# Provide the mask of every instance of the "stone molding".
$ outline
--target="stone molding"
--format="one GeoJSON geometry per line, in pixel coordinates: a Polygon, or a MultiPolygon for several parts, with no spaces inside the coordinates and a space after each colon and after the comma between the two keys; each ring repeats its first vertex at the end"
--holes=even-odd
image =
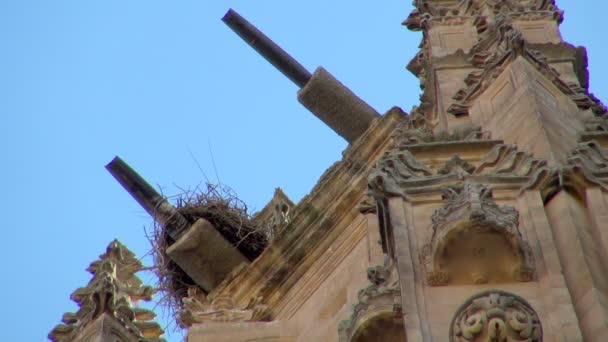
{"type": "MultiPolygon", "coordinates": [[[[428,150],[439,149],[457,141],[404,145],[400,142],[396,143],[396,147],[386,152],[378,161],[376,167],[368,176],[368,192],[380,203],[383,198],[399,196],[407,200],[413,195],[428,192],[439,192],[447,186],[462,186],[463,181],[468,180],[475,183],[505,186],[522,192],[533,189],[539,190],[545,200],[558,189],[566,187],[574,188],[582,194],[588,186],[598,186],[608,192],[608,148],[603,147],[599,142],[592,140],[579,143],[564,163],[551,166],[545,159],[537,158],[527,152],[518,150],[516,145],[495,142],[491,150],[483,157],[474,163],[465,160],[457,154],[436,171],[418,160],[411,151],[422,149],[428,150]]],[[[474,148],[474,144],[481,144],[482,140],[466,141],[461,140],[460,143],[474,148]]]]}
{"type": "Polygon", "coordinates": [[[488,290],[476,294],[467,300],[457,311],[452,321],[449,334],[451,342],[484,341],[522,341],[539,342],[543,340],[543,333],[539,317],[533,308],[522,298],[514,294],[498,290],[488,290]]]}
{"type": "Polygon", "coordinates": [[[80,334],[90,325],[99,318],[105,315],[112,318],[129,332],[132,341],[164,341],[160,337],[164,332],[157,323],[153,321],[155,314],[150,310],[133,307],[131,302],[141,300],[150,301],[155,291],[151,286],[143,286],[141,280],[134,274],[144,268],[136,256],[117,240],[113,240],[108,246],[105,253],[99,256],[99,260],[92,262],[87,270],[94,276],[87,286],[78,289],[71,294],[71,299],[78,304],[79,310],[75,313],[64,313],[62,320],[63,324],[59,324],[50,332],[49,337],[53,342],[74,341],[80,341],[80,334]]]}

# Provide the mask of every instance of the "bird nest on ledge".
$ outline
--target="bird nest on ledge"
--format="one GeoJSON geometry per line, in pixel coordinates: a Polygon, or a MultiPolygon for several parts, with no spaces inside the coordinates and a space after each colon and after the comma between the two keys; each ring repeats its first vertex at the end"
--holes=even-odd
{"type": "MultiPolygon", "coordinates": [[[[201,218],[210,222],[226,240],[234,246],[247,258],[252,261],[260,255],[269,243],[269,227],[263,223],[253,220],[245,203],[237,197],[233,190],[227,186],[207,183],[205,188],[197,187],[197,189],[184,191],[175,197],[175,205],[178,211],[192,224],[201,218]]],[[[151,254],[154,260],[154,272],[158,278],[157,288],[161,294],[159,304],[165,309],[167,314],[177,320],[178,313],[182,307],[182,298],[186,297],[189,288],[198,286],[166,253],[167,248],[174,242],[165,229],[159,222],[155,221],[151,232],[147,232],[152,248],[151,254]]]]}

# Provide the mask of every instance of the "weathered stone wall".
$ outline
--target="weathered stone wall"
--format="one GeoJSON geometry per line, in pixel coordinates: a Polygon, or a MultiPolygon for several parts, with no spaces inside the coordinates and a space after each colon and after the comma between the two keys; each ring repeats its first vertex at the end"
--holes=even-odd
{"type": "Polygon", "coordinates": [[[563,161],[576,144],[577,135],[582,129],[583,117],[576,105],[533,67],[523,57],[519,57],[508,66],[472,107],[470,113],[472,121],[492,133],[492,137],[496,139],[502,139],[507,143],[513,143],[537,157],[545,159],[551,162],[563,161]]]}

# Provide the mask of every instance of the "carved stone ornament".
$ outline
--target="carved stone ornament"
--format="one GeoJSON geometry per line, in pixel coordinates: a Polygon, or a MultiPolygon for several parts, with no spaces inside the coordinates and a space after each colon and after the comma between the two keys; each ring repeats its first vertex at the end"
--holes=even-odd
{"type": "Polygon", "coordinates": [[[472,49],[473,56],[472,60],[473,64],[478,70],[472,72],[464,79],[465,86],[458,91],[453,98],[455,102],[446,110],[455,116],[468,115],[469,108],[478,96],[484,92],[502,72],[510,62],[521,56],[525,59],[567,96],[582,110],[590,109],[598,115],[606,113],[607,109],[602,103],[585,89],[581,88],[578,84],[565,82],[557,71],[550,66],[543,54],[529,47],[520,31],[514,27],[512,22],[513,16],[499,12],[490,28],[482,36],[480,40],[472,49]]]}
{"type": "MultiPolygon", "coordinates": [[[[496,144],[476,165],[456,155],[449,160],[435,172],[429,167],[415,158],[406,146],[401,146],[408,138],[398,141],[398,134],[394,137],[396,145],[382,156],[368,178],[368,187],[370,195],[377,199],[395,196],[401,196],[407,200],[407,195],[411,192],[431,191],[442,184],[455,181],[459,183],[468,176],[489,176],[500,182],[506,181],[510,182],[515,181],[525,184],[529,178],[534,178],[539,171],[547,169],[547,161],[542,159],[533,157],[529,152],[518,151],[516,145],[502,144],[496,144]]],[[[469,139],[460,135],[461,139],[454,141],[474,143],[477,139],[469,139]]],[[[481,131],[473,130],[472,133],[481,131]]]]}
{"type": "Polygon", "coordinates": [[[131,337],[141,341],[162,341],[161,336],[163,331],[157,323],[153,321],[155,314],[151,311],[146,309],[133,307],[131,302],[141,300],[150,301],[155,290],[149,286],[143,286],[141,280],[134,274],[144,268],[136,256],[118,241],[114,240],[107,248],[105,253],[101,255],[99,260],[92,262],[87,270],[93,274],[93,278],[86,287],[79,288],[71,294],[71,299],[78,304],[79,310],[75,313],[65,313],[62,320],[63,324],[58,325],[48,334],[51,341],[59,342],[76,340],[83,329],[104,314],[117,320],[125,329],[131,333],[131,337]]]}
{"type": "Polygon", "coordinates": [[[276,188],[272,199],[266,205],[263,209],[254,215],[254,219],[264,228],[263,230],[268,240],[271,241],[275,239],[291,221],[292,211],[295,205],[283,191],[281,188],[276,188]]]}
{"type": "Polygon", "coordinates": [[[530,176],[542,168],[547,166],[547,162],[542,159],[533,157],[530,153],[517,150],[516,145],[500,144],[494,147],[480,162],[474,172],[476,174],[487,173],[485,174],[508,175],[518,177],[525,177],[530,176]]]}
{"type": "MultiPolygon", "coordinates": [[[[471,73],[465,82],[466,86],[448,111],[455,115],[466,115],[472,98],[487,88],[505,66],[505,61],[522,53],[545,73],[549,70],[550,78],[581,107],[591,108],[598,113],[606,110],[601,103],[584,89],[579,89],[574,85],[567,84],[560,79],[558,74],[550,69],[537,52],[524,48],[523,39],[518,38],[516,33],[501,28],[505,20],[496,18],[501,17],[508,19],[507,21],[554,20],[559,24],[563,18],[563,13],[555,4],[554,0],[457,0],[447,1],[416,0],[414,3],[415,9],[403,23],[409,29],[415,31],[427,30],[420,45],[420,50],[408,65],[408,69],[419,77],[421,87],[424,91],[420,98],[421,104],[419,109],[427,119],[427,127],[434,128],[438,123],[438,116],[433,104],[437,102],[434,70],[432,66],[429,38],[429,30],[438,26],[471,26],[476,29],[479,40],[470,54],[466,52],[465,60],[473,60],[473,66],[478,69],[471,73]]],[[[461,49],[453,54],[465,54],[461,49]]]]}
{"type": "Polygon", "coordinates": [[[221,296],[211,299],[207,298],[203,292],[196,287],[192,287],[188,289],[188,296],[182,299],[183,305],[179,315],[179,324],[185,327],[189,327],[195,324],[210,322],[235,322],[258,321],[265,321],[269,320],[270,316],[268,309],[265,305],[253,303],[248,306],[252,309],[245,309],[238,307],[230,297],[225,296],[221,296]]]}
{"type": "Polygon", "coordinates": [[[387,258],[384,264],[368,268],[367,275],[371,285],[359,291],[358,296],[358,303],[353,306],[353,310],[351,316],[347,319],[340,322],[338,326],[339,342],[350,342],[360,326],[364,326],[366,322],[376,317],[389,315],[396,324],[402,324],[403,320],[403,316],[401,308],[401,299],[397,273],[393,263],[387,258]]]}
{"type": "Polygon", "coordinates": [[[476,167],[473,165],[462,159],[456,155],[451,158],[442,168],[438,170],[438,174],[457,174],[461,179],[463,175],[471,174],[475,171],[476,167]]]}
{"type": "Polygon", "coordinates": [[[429,240],[422,248],[421,259],[425,267],[427,283],[432,286],[446,285],[454,278],[458,278],[461,282],[478,284],[493,281],[532,281],[534,270],[531,250],[520,234],[518,227],[519,215],[515,208],[508,206],[498,206],[493,200],[491,186],[481,184],[465,182],[462,187],[449,187],[444,189],[443,194],[445,205],[435,210],[432,216],[432,234],[429,240]],[[498,253],[498,250],[504,250],[501,256],[515,256],[513,260],[500,267],[484,264],[492,261],[485,254],[498,253]],[[479,246],[468,246],[467,243],[479,240],[479,246]],[[455,266],[460,257],[465,266],[455,266]],[[497,278],[493,276],[493,272],[503,272],[497,278]],[[485,250],[491,246],[497,246],[497,250],[485,250]]]}
{"type": "Polygon", "coordinates": [[[602,147],[598,142],[591,140],[578,145],[564,164],[554,167],[543,167],[538,169],[529,179],[527,183],[522,186],[521,191],[531,190],[535,189],[540,190],[543,199],[548,200],[554,194],[563,189],[567,189],[576,193],[582,198],[584,198],[585,189],[591,186],[598,186],[608,193],[608,149],[602,147]]]}
{"type": "Polygon", "coordinates": [[[365,215],[366,214],[377,214],[377,205],[375,200],[370,196],[365,196],[363,200],[358,204],[357,208],[359,212],[365,215]]]}
{"type": "Polygon", "coordinates": [[[479,293],[467,300],[457,311],[450,326],[450,342],[461,342],[482,341],[486,342],[519,341],[540,342],[543,338],[542,326],[539,317],[531,306],[519,296],[499,290],[492,290],[479,293]]]}
{"type": "Polygon", "coordinates": [[[608,132],[608,115],[603,115],[601,116],[593,116],[592,118],[588,118],[584,123],[586,131],[589,132],[608,132]]]}
{"type": "Polygon", "coordinates": [[[451,133],[443,132],[433,133],[429,127],[425,126],[413,126],[410,121],[406,120],[398,125],[392,135],[393,140],[395,141],[398,148],[403,149],[413,145],[428,143],[458,141],[471,141],[486,140],[490,138],[490,133],[482,131],[481,127],[473,125],[467,125],[460,128],[451,133]]]}
{"type": "Polygon", "coordinates": [[[372,195],[375,197],[389,195],[401,195],[402,191],[402,185],[409,181],[431,176],[433,173],[431,169],[417,160],[408,150],[393,150],[386,153],[378,162],[377,166],[368,178],[368,185],[372,195]]]}

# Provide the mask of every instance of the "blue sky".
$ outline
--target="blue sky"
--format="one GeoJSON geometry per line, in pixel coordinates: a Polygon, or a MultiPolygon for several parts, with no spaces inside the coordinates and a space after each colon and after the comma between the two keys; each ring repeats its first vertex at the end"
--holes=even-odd
{"type": "MultiPolygon", "coordinates": [[[[164,1],[146,0],[66,1],[0,0],[0,141],[3,163],[0,172],[4,193],[0,202],[4,219],[5,242],[0,254],[5,263],[0,290],[3,305],[0,318],[10,329],[1,329],[0,340],[42,341],[64,312],[76,309],[68,295],[91,279],[85,268],[102,253],[111,239],[118,238],[141,257],[150,249],[142,227],[150,226],[151,220],[103,168],[116,154],[122,157],[148,180],[170,195],[180,192],[178,187],[193,188],[208,178],[231,186],[253,211],[262,208],[278,185],[296,202],[309,191],[326,168],[339,159],[346,143],[296,102],[296,87],[254,52],[219,20],[229,7],[233,7],[275,40],[311,71],[321,64],[382,114],[395,104],[407,111],[418,102],[418,82],[404,67],[416,52],[421,34],[410,32],[399,24],[411,10],[410,1],[356,2],[346,0],[293,2],[273,0],[251,1],[164,1]]],[[[597,1],[563,1],[558,4],[567,12],[561,33],[568,42],[588,47],[592,92],[608,102],[606,29],[590,29],[601,25],[608,3],[597,1]]],[[[175,334],[168,340],[179,341],[175,334]]]]}

